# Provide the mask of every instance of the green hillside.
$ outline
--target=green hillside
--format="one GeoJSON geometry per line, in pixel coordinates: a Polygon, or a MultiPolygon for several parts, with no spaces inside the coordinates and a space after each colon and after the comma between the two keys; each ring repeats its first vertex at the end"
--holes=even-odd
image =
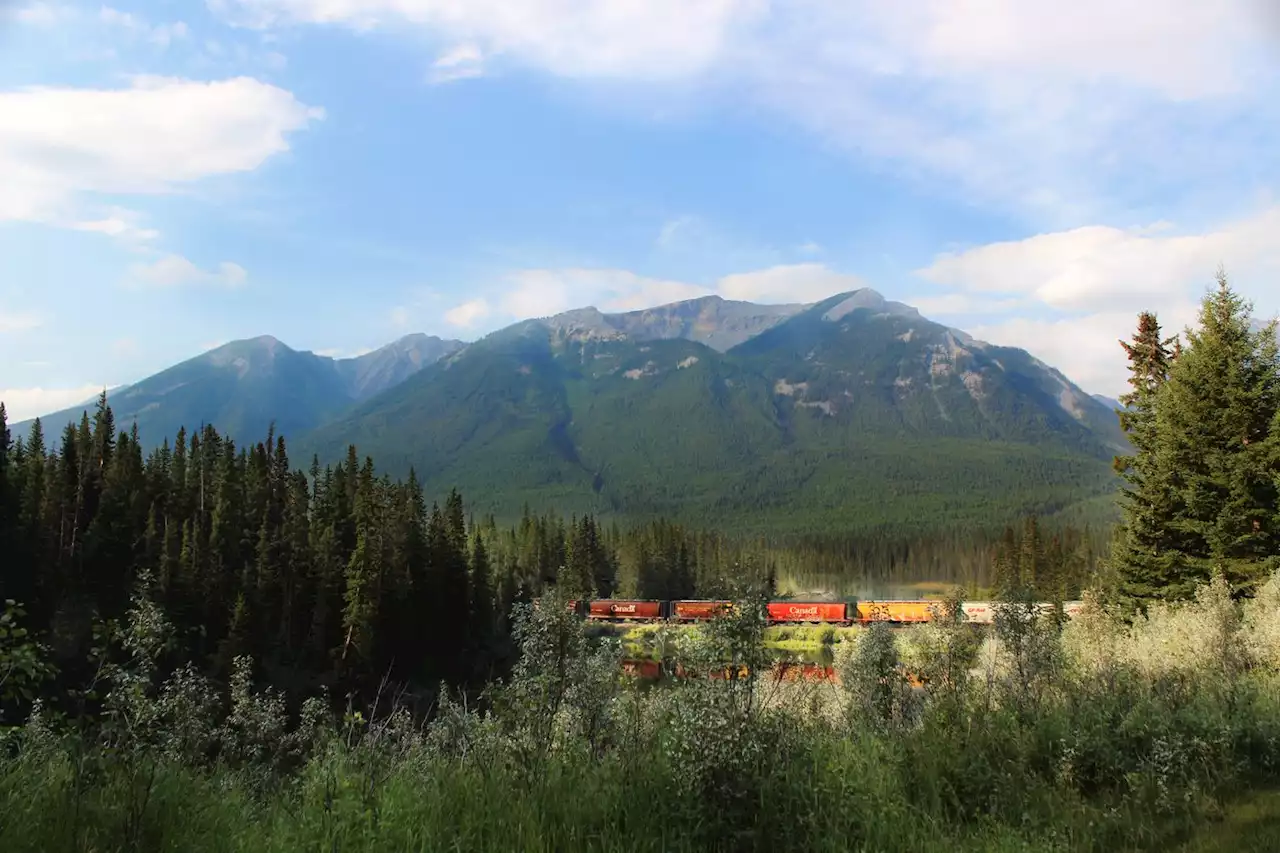
{"type": "Polygon", "coordinates": [[[413,467],[430,492],[456,486],[473,497],[476,510],[514,518],[526,502],[616,517],[668,516],[742,532],[841,532],[875,529],[908,533],[954,526],[1002,524],[1024,510],[1050,513],[1076,505],[1107,510],[1094,499],[1114,489],[1109,458],[1124,441],[1106,408],[1023,351],[987,346],[928,320],[867,290],[812,305],[725,352],[681,338],[645,339],[643,328],[625,332],[583,316],[522,323],[485,338],[295,442],[295,451],[337,461],[352,442],[397,475],[413,467]]]}

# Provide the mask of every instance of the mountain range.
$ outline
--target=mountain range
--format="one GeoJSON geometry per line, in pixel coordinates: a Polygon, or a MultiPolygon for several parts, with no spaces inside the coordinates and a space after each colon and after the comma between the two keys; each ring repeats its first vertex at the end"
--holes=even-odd
{"type": "MultiPolygon", "coordinates": [[[[231,342],[171,367],[138,382],[109,391],[109,400],[116,423],[126,429],[135,422],[144,447],[153,448],[185,426],[190,431],[208,423],[242,440],[264,437],[273,420],[278,431],[290,437],[303,433],[328,420],[350,406],[397,385],[421,368],[464,347],[463,342],[413,333],[376,350],[357,357],[339,359],[291,349],[271,335],[231,342]]],[[[67,421],[79,421],[87,406],[91,417],[96,401],[42,416],[42,424],[53,441],[67,421]]],[[[16,434],[26,434],[29,421],[11,427],[16,434]]]]}
{"type": "MultiPolygon", "coordinates": [[[[340,462],[352,443],[395,477],[413,469],[430,494],[458,486],[475,510],[513,519],[525,505],[627,518],[666,516],[726,529],[764,533],[813,533],[890,528],[916,531],[1007,523],[1026,510],[1048,513],[1092,507],[1106,513],[1115,486],[1109,460],[1128,446],[1110,400],[1100,401],[1024,350],[992,345],[922,317],[917,310],[864,288],[810,304],[764,305],[708,297],[618,314],[588,308],[521,322],[468,344],[415,334],[357,359],[336,360],[290,349],[272,337],[233,342],[112,394],[110,401],[121,429],[135,420],[146,444],[207,421],[241,441],[261,439],[271,421],[288,437],[294,461],[340,462]]],[[[80,415],[77,408],[46,417],[46,431],[80,415]]]]}

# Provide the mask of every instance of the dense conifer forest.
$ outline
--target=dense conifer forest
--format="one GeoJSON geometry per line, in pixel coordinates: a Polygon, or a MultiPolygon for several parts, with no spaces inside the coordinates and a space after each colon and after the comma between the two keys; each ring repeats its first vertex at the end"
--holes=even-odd
{"type": "Polygon", "coordinates": [[[262,441],[241,446],[209,425],[189,437],[184,430],[144,457],[136,430],[118,433],[105,392],[93,416],[68,424],[51,447],[38,420],[17,440],[1,429],[4,565],[0,572],[0,595],[24,608],[27,626],[48,637],[54,660],[67,678],[79,678],[98,625],[121,621],[139,584],[175,625],[173,661],[197,660],[205,672],[225,680],[238,654],[257,660],[273,682],[305,691],[322,685],[358,695],[383,677],[402,685],[482,683],[511,662],[510,608],[554,585],[568,595],[664,599],[727,596],[741,580],[768,582],[777,594],[883,595],[920,581],[963,585],[972,597],[985,595],[996,577],[1025,576],[1059,598],[1077,595],[1094,565],[1098,537],[1069,527],[1041,535],[1034,517],[1007,529],[1003,538],[944,536],[915,540],[831,537],[743,540],[660,521],[625,529],[528,509],[517,525],[501,528],[492,517],[468,518],[462,495],[454,491],[429,505],[414,475],[395,483],[353,447],[341,466],[300,470],[291,465],[285,437],[269,433],[262,441]]]}

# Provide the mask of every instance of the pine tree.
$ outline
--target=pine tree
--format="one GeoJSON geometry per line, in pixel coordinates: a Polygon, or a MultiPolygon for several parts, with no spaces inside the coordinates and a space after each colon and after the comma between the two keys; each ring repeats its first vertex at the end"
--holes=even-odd
{"type": "Polygon", "coordinates": [[[1038,592],[1042,579],[1042,552],[1038,518],[1032,513],[1025,519],[1023,533],[1018,552],[1018,584],[1021,588],[1038,592]]]}
{"type": "Polygon", "coordinates": [[[1216,287],[1202,299],[1198,330],[1186,330],[1186,344],[1170,351],[1153,320],[1144,315],[1133,345],[1129,347],[1132,392],[1123,399],[1133,410],[1121,419],[1135,448],[1135,455],[1117,459],[1117,469],[1127,483],[1120,496],[1124,522],[1118,529],[1112,560],[1123,598],[1140,606],[1147,600],[1188,598],[1215,566],[1221,566],[1236,589],[1247,590],[1267,571],[1267,558],[1276,552],[1280,530],[1276,524],[1277,483],[1268,468],[1269,432],[1280,405],[1280,372],[1274,326],[1260,331],[1252,327],[1251,307],[1233,291],[1221,270],[1216,287]]]}
{"type": "Polygon", "coordinates": [[[1170,584],[1179,598],[1191,594],[1193,584],[1208,577],[1212,566],[1221,564],[1234,587],[1250,589],[1265,572],[1264,560],[1276,552],[1275,483],[1266,469],[1265,454],[1269,430],[1280,404],[1280,376],[1274,326],[1257,332],[1251,324],[1251,306],[1231,290],[1224,273],[1218,272],[1218,288],[1204,297],[1197,331],[1187,333],[1187,345],[1170,370],[1157,413],[1161,462],[1173,472],[1175,487],[1182,497],[1171,527],[1182,534],[1176,546],[1182,555],[1183,573],[1170,584]]]}
{"type": "Polygon", "coordinates": [[[37,619],[46,614],[45,601],[49,596],[48,586],[53,579],[43,576],[52,556],[49,549],[49,527],[46,517],[46,499],[50,469],[41,420],[36,418],[27,437],[22,491],[19,497],[18,514],[19,542],[15,543],[19,561],[25,560],[28,566],[27,573],[16,580],[15,595],[25,598],[28,612],[37,619]]]}
{"type": "Polygon", "coordinates": [[[493,586],[488,551],[478,529],[473,534],[470,559],[470,598],[471,638],[470,649],[477,662],[483,665],[492,647],[495,631],[493,586]]]}
{"type": "Polygon", "coordinates": [[[4,560],[0,571],[0,601],[18,594],[14,591],[18,584],[18,572],[30,572],[18,557],[15,546],[18,539],[19,516],[18,507],[18,497],[11,472],[10,433],[7,424],[7,413],[4,403],[0,400],[0,559],[4,560]]]}
{"type": "Polygon", "coordinates": [[[999,598],[1011,594],[1019,585],[1017,556],[1018,550],[1014,532],[1012,527],[1006,527],[1002,538],[996,549],[993,565],[993,577],[992,584],[994,597],[999,598]]]}
{"type": "Polygon", "coordinates": [[[596,597],[593,567],[592,563],[593,555],[585,516],[581,521],[573,519],[570,526],[564,549],[565,553],[563,566],[557,574],[556,585],[567,597],[580,599],[596,597]]]}
{"type": "Polygon", "coordinates": [[[1119,497],[1122,517],[1113,546],[1111,562],[1122,598],[1134,605],[1160,597],[1177,571],[1176,558],[1171,552],[1173,532],[1170,526],[1175,511],[1176,496],[1170,471],[1161,467],[1160,443],[1157,422],[1158,401],[1174,359],[1169,348],[1174,339],[1164,339],[1156,315],[1146,311],[1139,315],[1138,328],[1131,343],[1120,342],[1129,359],[1131,391],[1119,398],[1126,408],[1119,413],[1120,422],[1135,450],[1134,454],[1116,456],[1113,466],[1124,482],[1119,497]]]}

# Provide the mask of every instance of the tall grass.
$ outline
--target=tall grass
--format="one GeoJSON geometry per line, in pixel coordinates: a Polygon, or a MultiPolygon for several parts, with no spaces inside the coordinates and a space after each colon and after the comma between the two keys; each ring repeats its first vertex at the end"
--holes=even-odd
{"type": "Polygon", "coordinates": [[[51,719],[43,710],[7,734],[0,766],[0,850],[424,850],[634,851],[731,850],[1100,850],[1164,848],[1216,816],[1242,790],[1280,785],[1280,583],[1278,575],[1251,601],[1238,606],[1219,577],[1186,605],[1162,607],[1129,625],[1090,600],[1082,616],[1068,624],[1004,613],[987,639],[947,619],[896,633],[873,625],[838,644],[839,684],[777,682],[766,676],[763,617],[751,608],[670,641],[672,650],[691,671],[710,672],[737,661],[726,677],[680,679],[667,688],[646,690],[618,675],[619,644],[589,641],[581,625],[555,606],[517,613],[522,659],[509,681],[491,686],[479,710],[445,694],[428,723],[415,722],[404,711],[331,719],[316,701],[290,719],[276,694],[252,689],[243,659],[229,696],[219,696],[190,669],[156,684],[145,636],[156,629],[156,614],[143,608],[131,657],[103,678],[112,699],[103,718],[89,726],[51,719]],[[924,688],[910,686],[907,670],[924,675],[924,688]]]}

